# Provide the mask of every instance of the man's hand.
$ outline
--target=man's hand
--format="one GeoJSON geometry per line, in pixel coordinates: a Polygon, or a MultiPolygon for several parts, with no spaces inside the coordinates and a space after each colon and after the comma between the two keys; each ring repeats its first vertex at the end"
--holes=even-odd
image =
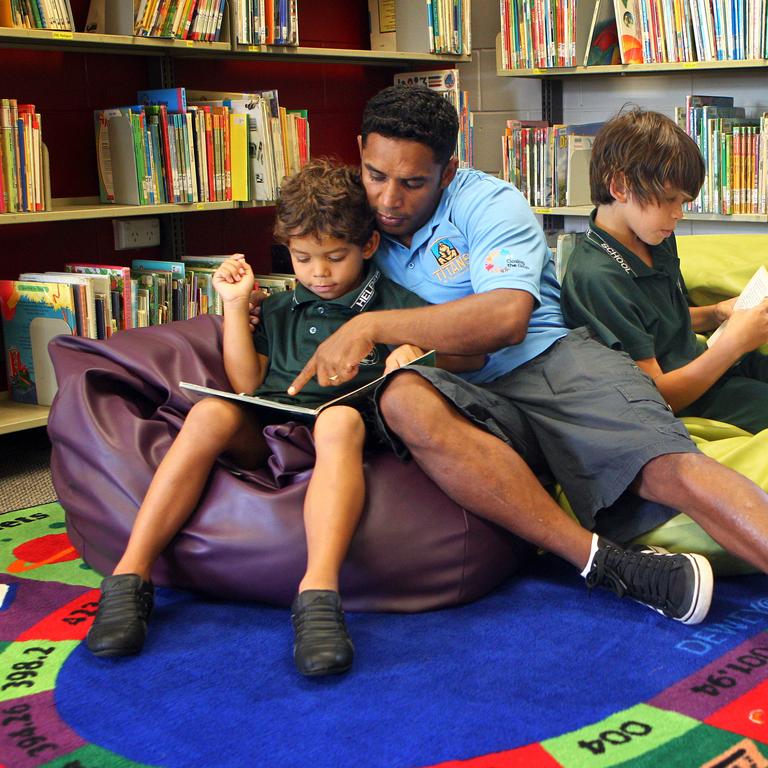
{"type": "Polygon", "coordinates": [[[374,342],[363,333],[356,321],[360,316],[346,323],[321,344],[288,389],[288,394],[295,395],[315,376],[320,386],[335,386],[348,382],[357,375],[360,363],[374,347],[374,342]]]}
{"type": "Polygon", "coordinates": [[[387,374],[406,365],[417,358],[425,354],[425,351],[415,345],[405,344],[398,347],[389,354],[385,362],[385,366],[384,373],[387,374]]]}

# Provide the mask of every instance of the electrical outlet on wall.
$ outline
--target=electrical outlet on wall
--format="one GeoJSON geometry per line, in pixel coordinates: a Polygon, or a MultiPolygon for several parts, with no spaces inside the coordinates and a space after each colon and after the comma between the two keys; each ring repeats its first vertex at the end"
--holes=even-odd
{"type": "Polygon", "coordinates": [[[159,219],[155,217],[148,217],[144,218],[114,219],[113,226],[115,250],[123,250],[156,246],[160,244],[160,226],[159,219]]]}

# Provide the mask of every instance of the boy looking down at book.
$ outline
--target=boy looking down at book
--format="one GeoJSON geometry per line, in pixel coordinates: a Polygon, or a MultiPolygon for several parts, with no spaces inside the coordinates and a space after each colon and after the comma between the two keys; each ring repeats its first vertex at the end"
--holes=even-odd
{"type": "MultiPolygon", "coordinates": [[[[261,316],[254,335],[249,324],[249,300],[254,283],[253,272],[241,254],[225,260],[212,280],[224,306],[223,363],[233,391],[289,400],[286,390],[321,341],[360,312],[423,306],[425,301],[384,277],[370,260],[379,243],[379,235],[356,170],[321,160],[309,163],[283,186],[274,229],[276,238],[288,245],[298,284],[295,290],[261,299],[261,316]]],[[[244,470],[262,466],[269,454],[258,409],[225,398],[208,397],[193,405],[174,443],[159,466],[139,510],[125,551],[112,574],[103,580],[100,605],[87,639],[88,648],[98,656],[119,656],[141,651],[154,598],[150,575],[155,560],[195,509],[214,462],[223,454],[244,470]]],[[[348,671],[353,659],[353,646],[347,631],[338,591],[339,571],[364,505],[363,449],[367,439],[374,443],[378,426],[372,399],[357,409],[338,404],[324,409],[315,422],[316,465],[305,497],[304,514],[308,554],[307,568],[291,609],[295,634],[294,659],[299,672],[310,676],[348,671]]],[[[391,350],[379,344],[359,364],[360,375],[340,386],[334,386],[334,376],[302,391],[299,403],[317,405],[354,389],[424,354],[422,350],[407,344],[391,350]]],[[[457,367],[481,367],[483,355],[452,360],[457,367]]]]}
{"type": "Polygon", "coordinates": [[[579,237],[564,276],[561,299],[565,319],[572,327],[589,325],[609,347],[625,351],[652,380],[676,415],[704,417],[733,424],[753,433],[768,427],[768,357],[757,349],[768,340],[768,299],[750,309],[734,310],[735,299],[700,307],[689,306],[673,232],[682,215],[682,204],[695,199],[703,183],[706,169],[696,143],[673,121],[658,113],[635,109],[614,117],[599,131],[591,154],[590,173],[591,198],[595,206],[586,233],[579,237]],[[697,340],[696,333],[713,330],[727,319],[719,339],[708,348],[697,340]]]}

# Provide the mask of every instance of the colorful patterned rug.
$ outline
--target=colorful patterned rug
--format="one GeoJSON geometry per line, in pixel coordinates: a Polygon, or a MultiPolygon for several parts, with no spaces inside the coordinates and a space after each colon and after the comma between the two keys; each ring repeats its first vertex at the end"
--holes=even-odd
{"type": "Polygon", "coordinates": [[[291,634],[287,610],[217,601],[175,590],[158,589],[157,607],[145,653],[125,660],[94,659],[81,643],[92,620],[100,577],[80,560],[66,536],[62,510],[56,503],[0,515],[0,765],[10,768],[99,768],[245,766],[377,767],[462,766],[469,768],[606,768],[610,766],[742,768],[768,767],[768,577],[752,576],[719,581],[710,618],[702,625],[688,628],[605,592],[587,594],[580,577],[553,557],[539,557],[530,573],[470,606],[416,615],[350,614],[349,623],[358,654],[352,673],[338,679],[306,680],[294,673],[290,657],[291,634]]]}

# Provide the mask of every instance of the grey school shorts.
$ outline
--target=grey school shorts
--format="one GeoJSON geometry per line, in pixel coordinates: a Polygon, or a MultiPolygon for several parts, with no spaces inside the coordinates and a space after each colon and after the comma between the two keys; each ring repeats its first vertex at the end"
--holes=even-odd
{"type": "MultiPolygon", "coordinates": [[[[570,332],[533,360],[488,384],[474,385],[442,369],[415,366],[402,371],[415,371],[442,393],[466,418],[514,448],[540,477],[547,468],[562,487],[578,519],[587,529],[594,529],[596,512],[610,506],[626,491],[647,461],[664,454],[699,452],[682,423],[675,417],[652,382],[625,353],[609,349],[585,327],[570,332]]],[[[387,432],[393,449],[402,457],[408,455],[402,443],[391,431],[387,432]]]]}

